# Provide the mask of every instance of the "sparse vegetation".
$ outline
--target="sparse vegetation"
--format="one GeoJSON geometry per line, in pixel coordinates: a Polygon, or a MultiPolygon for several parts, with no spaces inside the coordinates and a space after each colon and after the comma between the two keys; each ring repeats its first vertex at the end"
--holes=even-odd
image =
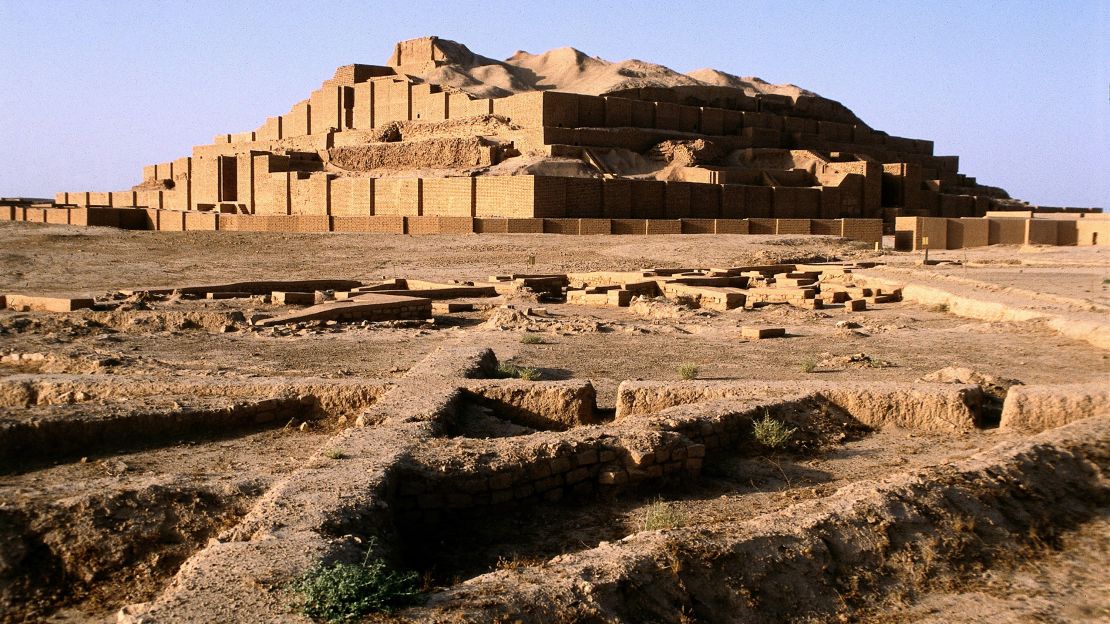
{"type": "Polygon", "coordinates": [[[687,362],[680,365],[677,370],[680,377],[685,380],[692,380],[698,377],[700,370],[696,364],[687,362]]]}
{"type": "Polygon", "coordinates": [[[641,530],[647,531],[651,530],[672,529],[679,528],[686,525],[686,516],[680,509],[662,500],[655,500],[644,511],[641,520],[641,530]]]}
{"type": "Polygon", "coordinates": [[[377,612],[387,612],[396,607],[412,603],[417,595],[417,574],[410,572],[401,572],[391,569],[385,561],[371,556],[369,550],[363,563],[336,563],[318,566],[299,579],[292,588],[304,599],[301,606],[303,614],[317,621],[330,622],[340,622],[351,621],[367,614],[377,612]]]}
{"type": "Polygon", "coordinates": [[[524,380],[533,381],[538,380],[541,376],[540,371],[535,368],[518,366],[509,362],[500,362],[497,371],[497,377],[506,379],[517,378],[524,380]]]}
{"type": "Polygon", "coordinates": [[[328,449],[324,451],[325,457],[335,460],[340,460],[346,458],[346,454],[341,451],[337,449],[328,449]]]}
{"type": "Polygon", "coordinates": [[[518,367],[516,376],[522,380],[533,381],[538,380],[541,376],[541,375],[538,369],[530,367],[518,367]]]}
{"type": "Polygon", "coordinates": [[[527,333],[520,338],[520,342],[523,344],[535,345],[536,344],[543,344],[544,342],[543,338],[537,334],[527,333]]]}
{"type": "Polygon", "coordinates": [[[933,312],[940,313],[945,313],[949,312],[949,305],[946,303],[941,303],[930,306],[928,309],[933,312]]]}
{"type": "Polygon", "coordinates": [[[753,431],[755,439],[762,445],[771,449],[778,449],[785,445],[793,434],[797,431],[797,428],[787,427],[782,421],[772,418],[768,412],[765,412],[763,418],[753,422],[753,431]]]}
{"type": "Polygon", "coordinates": [[[816,359],[811,357],[804,360],[801,366],[803,372],[808,373],[812,373],[817,369],[818,365],[816,359]]]}

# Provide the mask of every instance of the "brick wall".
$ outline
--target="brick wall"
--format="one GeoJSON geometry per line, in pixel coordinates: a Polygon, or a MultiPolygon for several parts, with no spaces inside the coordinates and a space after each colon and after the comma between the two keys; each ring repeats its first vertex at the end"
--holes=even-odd
{"type": "Polygon", "coordinates": [[[642,219],[613,219],[611,222],[612,234],[630,235],[628,234],[641,235],[646,234],[646,227],[647,221],[642,219]]]}
{"type": "Polygon", "coordinates": [[[283,123],[282,128],[283,138],[303,136],[310,134],[311,130],[310,104],[308,100],[304,100],[294,105],[288,114],[283,116],[283,123]]]}
{"type": "Polygon", "coordinates": [[[577,95],[577,120],[576,127],[592,127],[596,128],[607,127],[606,104],[606,98],[590,95],[577,95]]]}
{"type": "Polygon", "coordinates": [[[607,235],[612,233],[612,220],[605,218],[584,218],[580,219],[579,234],[584,235],[599,235],[603,234],[607,235]]]}
{"type": "Polygon", "coordinates": [[[637,181],[632,183],[632,194],[631,213],[635,218],[654,219],[660,219],[666,216],[664,202],[666,183],[659,181],[637,181]]]}
{"type": "Polygon", "coordinates": [[[533,184],[530,177],[520,176],[504,177],[480,176],[475,179],[475,217],[532,217],[532,204],[534,193],[533,184]]]}
{"type": "Polygon", "coordinates": [[[999,244],[1021,245],[1025,243],[1026,226],[1023,219],[1003,218],[1001,219],[988,219],[989,225],[989,236],[988,240],[990,245],[999,244]]]}
{"type": "Polygon", "coordinates": [[[429,178],[424,180],[422,188],[423,198],[423,214],[430,216],[461,217],[470,217],[474,214],[476,178],[463,177],[461,178],[429,178]]]}
{"type": "Polygon", "coordinates": [[[617,179],[607,179],[602,181],[602,204],[603,216],[607,218],[631,218],[632,210],[632,181],[617,179]]]}
{"type": "Polygon", "coordinates": [[[776,219],[776,229],[775,233],[781,235],[811,234],[811,220],[807,219],[781,219],[776,219]]]}
{"type": "Polygon", "coordinates": [[[406,233],[413,235],[444,234],[471,234],[474,230],[474,220],[468,216],[461,217],[457,216],[422,216],[418,217],[405,217],[405,227],[406,233]]]}
{"type": "Polygon", "coordinates": [[[328,215],[330,206],[328,174],[324,173],[314,173],[306,175],[302,173],[294,173],[289,177],[290,183],[290,214],[297,215],[328,215]]]}
{"type": "Polygon", "coordinates": [[[313,133],[324,133],[328,128],[343,129],[343,86],[327,85],[311,93],[309,98],[311,119],[309,125],[313,133]]]}
{"type": "Polygon", "coordinates": [[[566,178],[565,183],[565,190],[566,204],[565,213],[567,217],[582,218],[599,218],[603,216],[603,183],[601,179],[589,178],[566,178]]]}
{"type": "Polygon", "coordinates": [[[632,126],[632,110],[631,101],[623,98],[605,97],[605,127],[628,127],[632,126]]]}
{"type": "Polygon", "coordinates": [[[184,212],[184,229],[187,231],[213,231],[217,230],[217,223],[218,215],[214,213],[184,212]]]}
{"type": "Polygon", "coordinates": [[[664,189],[664,217],[670,219],[678,219],[691,217],[691,188],[695,184],[686,182],[666,182],[664,189]]]}
{"type": "Polygon", "coordinates": [[[688,219],[682,219],[681,224],[681,233],[686,234],[714,234],[716,231],[716,223],[714,219],[707,219],[692,218],[688,219]]]}
{"type": "Polygon", "coordinates": [[[951,249],[956,249],[985,246],[989,244],[989,224],[987,220],[974,218],[947,219],[946,248],[951,249]]]}
{"type": "Polygon", "coordinates": [[[382,178],[377,180],[374,185],[374,215],[381,215],[419,216],[421,212],[421,192],[422,180],[418,178],[382,178]]]}
{"type": "Polygon", "coordinates": [[[691,184],[690,189],[690,216],[696,218],[716,218],[722,216],[721,211],[722,194],[721,185],[713,184],[691,184]]]}
{"type": "Polygon", "coordinates": [[[749,234],[749,221],[745,219],[717,219],[715,223],[715,229],[717,234],[749,234]]]}
{"type": "Polygon", "coordinates": [[[330,214],[336,216],[370,216],[373,212],[374,178],[339,177],[330,180],[330,214]]]}

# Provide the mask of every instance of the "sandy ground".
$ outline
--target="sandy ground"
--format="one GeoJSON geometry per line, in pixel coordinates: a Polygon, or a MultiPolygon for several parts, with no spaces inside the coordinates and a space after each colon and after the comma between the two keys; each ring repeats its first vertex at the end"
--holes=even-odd
{"type": "MultiPolygon", "coordinates": [[[[1085,342],[1062,336],[1042,322],[987,322],[908,302],[878,305],[860,314],[779,306],[717,313],[660,304],[649,312],[543,303],[551,318],[535,326],[489,324],[484,311],[438,316],[433,324],[318,327],[291,335],[253,330],[232,320],[235,314],[273,313],[276,307],[257,300],[160,302],[146,309],[62,315],[0,311],[0,353],[42,354],[30,360],[0,365],[0,377],[20,373],[147,374],[220,381],[269,377],[396,378],[449,338],[492,347],[499,358],[538,368],[544,379],[590,379],[598,389],[600,407],[612,407],[617,385],[625,379],[677,380],[679,363],[694,362],[705,379],[913,380],[949,365],[1028,383],[1059,383],[1110,379],[1110,356],[1085,342]],[[785,326],[785,339],[747,342],[738,333],[742,325],[785,326]],[[521,344],[525,332],[542,336],[541,344],[521,344]],[[869,355],[872,365],[848,361],[857,354],[869,355]],[[858,327],[837,326],[849,317],[858,327]]],[[[917,268],[918,255],[881,252],[829,239],[760,236],[568,237],[531,235],[414,237],[385,235],[125,232],[109,229],[2,223],[0,227],[0,292],[100,295],[125,288],[290,278],[485,280],[493,274],[635,269],[656,266],[712,267],[836,257],[889,263],[893,268],[961,278],[995,287],[1035,291],[1088,304],[1087,314],[1103,314],[1110,274],[1103,249],[989,249],[933,253],[932,258],[959,260],[964,264],[917,268]]],[[[692,524],[732,522],[808,499],[834,495],[839,487],[900,470],[945,463],[992,445],[1006,437],[993,429],[954,439],[890,430],[845,440],[807,456],[739,457],[719,462],[697,488],[653,491],[600,505],[550,505],[447,540],[438,561],[421,563],[442,582],[584,548],[628,534],[656,498],[675,506],[692,524]]],[[[231,432],[219,437],[123,450],[0,477],[0,510],[47,517],[91,492],[147,492],[153,484],[169,484],[190,496],[211,496],[212,517],[192,508],[196,523],[161,563],[145,561],[145,582],[121,571],[134,559],[116,559],[102,574],[74,582],[68,600],[45,594],[40,615],[57,609],[56,622],[107,618],[122,605],[152,598],[183,556],[240,514],[273,480],[291,470],[328,438],[326,426],[231,432]]],[[[960,594],[931,593],[889,615],[895,621],[998,621],[1100,621],[1110,610],[1110,593],[1095,573],[1108,548],[1105,518],[1082,527],[1022,567],[992,571],[960,594]]]]}

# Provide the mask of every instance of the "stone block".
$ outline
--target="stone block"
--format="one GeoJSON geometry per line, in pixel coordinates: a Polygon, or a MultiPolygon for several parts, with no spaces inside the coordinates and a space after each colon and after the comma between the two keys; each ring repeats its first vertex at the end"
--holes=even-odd
{"type": "Polygon", "coordinates": [[[743,326],[741,329],[741,336],[750,339],[762,339],[778,337],[782,337],[786,335],[785,328],[769,327],[743,326]]]}
{"type": "Polygon", "coordinates": [[[278,305],[313,305],[315,302],[315,293],[309,292],[296,292],[276,291],[271,294],[271,302],[278,305]]]}

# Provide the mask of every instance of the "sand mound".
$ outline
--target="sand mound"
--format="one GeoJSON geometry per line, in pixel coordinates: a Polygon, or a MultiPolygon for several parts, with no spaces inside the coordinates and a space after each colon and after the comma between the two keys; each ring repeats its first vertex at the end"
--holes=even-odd
{"type": "Polygon", "coordinates": [[[686,75],[665,66],[635,59],[612,62],[570,47],[557,48],[538,54],[519,51],[503,62],[475,53],[461,43],[437,38],[436,45],[446,59],[446,63],[419,77],[431,83],[458,89],[479,97],[500,97],[528,91],[547,90],[567,91],[591,95],[600,95],[622,90],[648,87],[723,86],[741,89],[746,95],[774,94],[794,97],[816,94],[794,85],[775,85],[754,77],[743,78],[713,69],[701,69],[686,75]]]}
{"type": "Polygon", "coordinates": [[[760,94],[770,94],[783,95],[795,98],[801,95],[816,96],[815,93],[792,84],[772,84],[754,76],[742,77],[710,68],[703,68],[686,73],[687,76],[708,85],[736,88],[742,90],[747,95],[752,96],[760,94]]]}

